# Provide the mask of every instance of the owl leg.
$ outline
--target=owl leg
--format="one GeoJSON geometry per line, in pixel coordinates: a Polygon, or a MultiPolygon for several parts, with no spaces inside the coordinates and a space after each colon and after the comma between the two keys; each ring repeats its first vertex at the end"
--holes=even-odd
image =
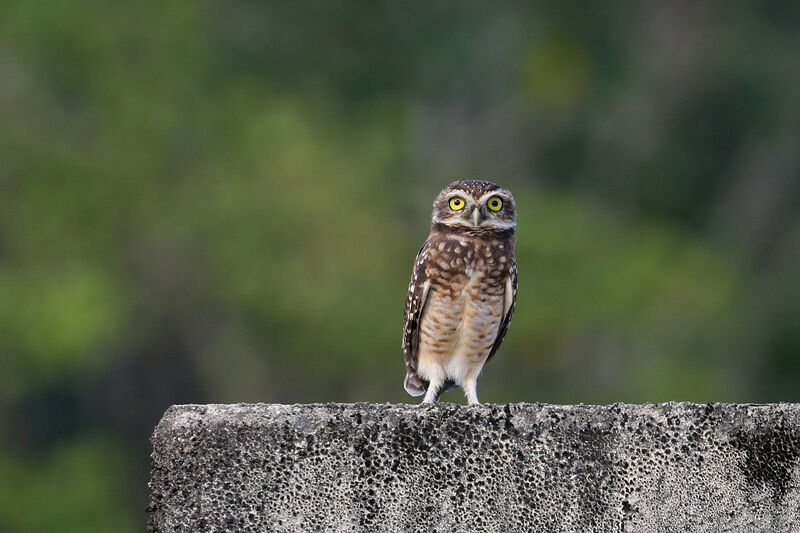
{"type": "Polygon", "coordinates": [[[436,380],[431,380],[428,387],[425,397],[422,403],[427,404],[436,403],[441,395],[444,384],[444,378],[439,378],[436,380]]]}
{"type": "Polygon", "coordinates": [[[462,387],[465,393],[469,405],[479,405],[480,403],[478,399],[476,388],[477,380],[477,376],[468,376],[464,381],[462,387]]]}

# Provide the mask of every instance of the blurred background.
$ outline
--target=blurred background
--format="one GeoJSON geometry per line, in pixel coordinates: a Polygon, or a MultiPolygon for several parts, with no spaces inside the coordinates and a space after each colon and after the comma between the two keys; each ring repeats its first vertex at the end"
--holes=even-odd
{"type": "MultiPolygon", "coordinates": [[[[146,519],[149,435],[165,409],[173,403],[238,402],[417,402],[403,391],[402,314],[412,262],[428,231],[432,201],[442,187],[457,178],[484,177],[512,189],[518,204],[519,299],[509,335],[478,384],[483,402],[658,402],[671,400],[753,402],[800,401],[800,4],[788,2],[620,2],[591,7],[572,1],[515,6],[475,2],[138,2],[5,0],[0,5],[0,532],[142,532],[146,519]]],[[[443,400],[464,402],[459,391],[443,400]]]]}

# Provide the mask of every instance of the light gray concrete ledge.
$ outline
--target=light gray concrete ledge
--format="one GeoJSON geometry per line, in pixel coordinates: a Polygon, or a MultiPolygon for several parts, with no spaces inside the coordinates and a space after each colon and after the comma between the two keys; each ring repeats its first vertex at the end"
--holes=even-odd
{"type": "Polygon", "coordinates": [[[431,406],[378,404],[250,405],[182,405],[169,408],[154,432],[149,530],[160,532],[252,531],[301,532],[323,531],[496,532],[800,532],[800,404],[710,404],[671,403],[654,405],[564,406],[536,404],[465,406],[446,404],[431,406]]]}

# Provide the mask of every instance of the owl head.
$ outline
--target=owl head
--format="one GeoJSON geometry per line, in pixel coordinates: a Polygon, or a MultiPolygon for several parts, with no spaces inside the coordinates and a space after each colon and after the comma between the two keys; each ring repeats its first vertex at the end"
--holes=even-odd
{"type": "Polygon", "coordinates": [[[516,209],[514,199],[510,192],[491,182],[480,180],[455,181],[443,189],[433,203],[432,226],[442,225],[457,231],[473,234],[488,234],[500,232],[513,232],[516,224],[516,209]]]}

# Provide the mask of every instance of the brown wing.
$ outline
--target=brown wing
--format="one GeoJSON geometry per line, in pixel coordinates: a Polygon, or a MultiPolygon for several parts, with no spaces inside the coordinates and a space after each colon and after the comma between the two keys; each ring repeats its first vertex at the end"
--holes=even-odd
{"type": "Polygon", "coordinates": [[[510,302],[507,306],[508,308],[501,323],[498,334],[487,359],[487,361],[492,358],[502,343],[507,331],[514,311],[517,293],[517,268],[515,260],[512,255],[509,270],[509,277],[507,280],[507,285],[511,290],[511,295],[506,294],[506,299],[510,298],[510,302]]]}
{"type": "Polygon", "coordinates": [[[404,353],[407,372],[404,383],[405,388],[410,395],[417,396],[424,394],[429,384],[417,375],[417,354],[419,342],[419,334],[420,320],[430,285],[426,272],[425,266],[428,254],[428,242],[426,241],[417,256],[408,290],[405,309],[402,346],[404,353]]]}

